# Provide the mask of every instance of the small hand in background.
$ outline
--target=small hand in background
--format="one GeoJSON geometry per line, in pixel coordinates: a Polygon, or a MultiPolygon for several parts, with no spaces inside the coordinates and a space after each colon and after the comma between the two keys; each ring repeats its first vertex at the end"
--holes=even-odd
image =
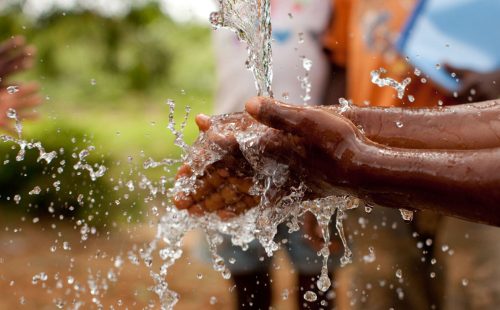
{"type": "Polygon", "coordinates": [[[460,88],[458,91],[458,101],[461,103],[482,101],[496,99],[500,97],[500,69],[489,72],[479,72],[471,70],[458,68],[449,65],[445,65],[446,70],[451,74],[455,73],[460,82],[460,88]]]}
{"type": "Polygon", "coordinates": [[[16,110],[19,119],[30,119],[35,117],[35,112],[31,109],[42,103],[42,99],[38,93],[40,87],[35,83],[23,84],[8,82],[7,78],[12,75],[27,69],[31,67],[33,63],[33,58],[36,52],[35,47],[26,45],[24,37],[20,36],[16,36],[1,43],[0,44],[0,128],[13,131],[14,122],[7,117],[7,112],[10,108],[16,110]]]}
{"type": "Polygon", "coordinates": [[[31,67],[33,63],[33,58],[37,50],[32,46],[27,46],[24,37],[20,36],[15,36],[10,39],[0,43],[0,86],[5,87],[6,85],[6,79],[13,74],[27,69],[31,67]]]}
{"type": "Polygon", "coordinates": [[[7,117],[7,112],[10,108],[16,110],[18,119],[32,119],[36,117],[36,113],[32,109],[42,103],[42,99],[38,92],[40,87],[35,83],[30,83],[14,87],[15,90],[4,88],[0,88],[0,127],[7,130],[13,131],[14,121],[7,117]]]}

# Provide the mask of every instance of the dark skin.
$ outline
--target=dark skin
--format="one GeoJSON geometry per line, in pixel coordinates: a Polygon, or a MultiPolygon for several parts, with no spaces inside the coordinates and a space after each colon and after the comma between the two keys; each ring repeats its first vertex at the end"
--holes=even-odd
{"type": "MultiPolygon", "coordinates": [[[[247,103],[247,112],[256,120],[274,129],[269,129],[268,140],[273,142],[265,150],[266,155],[289,165],[294,175],[305,180],[313,195],[321,197],[333,193],[354,195],[371,203],[396,208],[429,210],[473,221],[500,226],[500,214],[497,209],[500,196],[500,104],[495,101],[436,109],[400,109],[354,108],[344,115],[340,115],[338,107],[297,107],[285,105],[266,98],[254,98],[247,103]],[[400,129],[395,122],[400,122],[404,125],[400,129]]],[[[198,116],[197,122],[201,130],[210,131],[210,117],[198,116]]],[[[222,205],[218,211],[225,216],[231,216],[242,212],[227,209],[222,205]]],[[[222,141],[231,145],[231,137],[223,137],[222,141]]],[[[236,151],[229,154],[238,161],[236,151]]],[[[251,122],[250,118],[239,116],[246,122],[251,122]]],[[[187,202],[181,207],[192,208],[187,202]]],[[[226,166],[227,171],[231,171],[234,166],[226,166]]],[[[217,189],[213,188],[207,192],[216,193],[217,189]]],[[[175,203],[180,207],[182,198],[175,203]]]]}
{"type": "Polygon", "coordinates": [[[13,132],[13,124],[12,120],[8,119],[6,115],[8,109],[11,108],[16,110],[19,119],[28,119],[36,116],[32,109],[40,104],[42,100],[38,93],[39,88],[37,83],[21,84],[13,82],[9,82],[9,77],[19,72],[29,69],[32,65],[34,56],[36,51],[34,47],[27,45],[25,39],[20,36],[16,36],[1,43],[0,44],[0,127],[13,132]],[[17,86],[17,91],[8,91],[8,86],[17,86]]]}
{"type": "Polygon", "coordinates": [[[445,69],[451,74],[454,73],[460,82],[460,87],[456,95],[458,96],[453,100],[460,102],[477,102],[492,99],[500,98],[500,69],[487,72],[478,72],[462,68],[458,68],[450,65],[445,65],[445,69]]]}

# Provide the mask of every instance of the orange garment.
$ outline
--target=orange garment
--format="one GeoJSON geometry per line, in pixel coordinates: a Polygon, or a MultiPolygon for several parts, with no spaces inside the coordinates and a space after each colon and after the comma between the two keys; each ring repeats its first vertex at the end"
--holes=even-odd
{"type": "Polygon", "coordinates": [[[419,76],[415,75],[413,67],[395,51],[394,45],[413,10],[416,3],[416,0],[333,0],[334,10],[332,21],[324,40],[325,45],[331,52],[333,63],[346,68],[347,80],[347,97],[358,105],[420,107],[437,106],[439,100],[446,104],[447,99],[444,93],[440,92],[428,79],[422,83],[421,79],[425,77],[423,73],[419,76]],[[412,80],[407,88],[403,100],[397,98],[397,91],[390,87],[379,87],[371,82],[370,72],[382,68],[388,71],[380,77],[390,77],[400,82],[409,76],[412,80]],[[408,99],[408,94],[415,98],[414,102],[408,99]]]}

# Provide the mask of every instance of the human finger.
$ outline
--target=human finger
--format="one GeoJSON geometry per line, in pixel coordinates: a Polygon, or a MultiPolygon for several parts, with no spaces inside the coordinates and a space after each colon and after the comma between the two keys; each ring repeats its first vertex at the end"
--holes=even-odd
{"type": "Polygon", "coordinates": [[[195,121],[200,131],[205,132],[210,128],[211,122],[210,117],[204,114],[199,114],[195,117],[195,121]]]}

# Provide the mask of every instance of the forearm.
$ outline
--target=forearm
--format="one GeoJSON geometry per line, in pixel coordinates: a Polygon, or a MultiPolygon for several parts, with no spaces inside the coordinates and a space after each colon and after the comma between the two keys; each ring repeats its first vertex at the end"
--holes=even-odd
{"type": "Polygon", "coordinates": [[[417,209],[428,209],[444,214],[484,223],[500,226],[500,148],[471,151],[428,151],[385,148],[374,144],[363,147],[363,151],[353,155],[349,169],[351,186],[360,188],[368,200],[391,207],[417,209]]]}
{"type": "Polygon", "coordinates": [[[500,101],[489,101],[480,103],[429,109],[393,108],[364,108],[354,106],[343,114],[355,124],[361,127],[369,139],[382,144],[395,147],[425,149],[478,149],[496,147],[500,147],[500,101]]]}

